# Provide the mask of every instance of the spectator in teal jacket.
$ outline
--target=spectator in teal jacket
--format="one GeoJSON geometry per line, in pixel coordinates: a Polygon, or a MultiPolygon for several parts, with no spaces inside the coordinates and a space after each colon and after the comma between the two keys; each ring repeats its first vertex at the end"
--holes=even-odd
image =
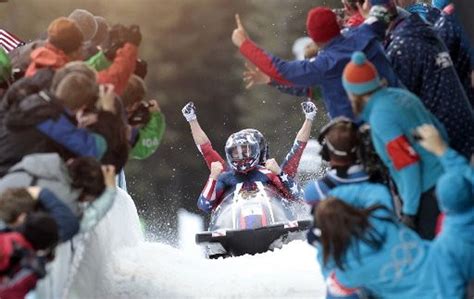
{"type": "Polygon", "coordinates": [[[322,201],[316,209],[315,220],[321,232],[320,246],[318,244],[318,259],[327,282],[328,298],[353,298],[361,288],[375,298],[436,298],[433,289],[432,280],[423,280],[420,275],[421,271],[426,265],[429,243],[423,240],[414,232],[398,222],[393,212],[391,195],[387,187],[383,185],[365,182],[340,186],[330,191],[328,199],[322,201]]]}
{"type": "Polygon", "coordinates": [[[424,239],[434,239],[436,223],[439,211],[434,191],[435,184],[443,172],[441,164],[435,156],[424,149],[414,140],[413,133],[416,128],[423,124],[433,124],[444,133],[441,123],[425,108],[420,100],[413,94],[405,90],[394,88],[386,88],[373,64],[367,60],[363,52],[355,52],[350,63],[346,67],[343,74],[343,85],[350,98],[354,112],[370,125],[373,144],[377,153],[389,170],[403,202],[402,213],[402,221],[409,226],[414,228],[424,239]]]}
{"type": "Polygon", "coordinates": [[[441,210],[444,214],[444,219],[440,235],[434,240],[430,252],[430,259],[433,261],[426,270],[427,277],[433,275],[438,298],[464,298],[467,284],[474,279],[474,199],[473,195],[474,177],[474,169],[464,157],[446,145],[435,128],[429,125],[419,127],[418,131],[422,138],[421,145],[438,157],[446,172],[437,183],[436,190],[441,210]]]}

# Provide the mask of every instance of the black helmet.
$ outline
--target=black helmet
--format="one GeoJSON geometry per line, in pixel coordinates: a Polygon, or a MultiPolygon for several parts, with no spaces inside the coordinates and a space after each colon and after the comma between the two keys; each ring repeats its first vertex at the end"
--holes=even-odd
{"type": "Polygon", "coordinates": [[[239,133],[244,133],[252,135],[257,141],[259,145],[260,149],[260,155],[259,164],[264,164],[269,158],[269,148],[268,143],[266,139],[262,133],[255,129],[250,128],[239,131],[239,133]]]}
{"type": "Polygon", "coordinates": [[[242,132],[238,132],[231,135],[228,139],[226,143],[225,149],[227,161],[230,166],[237,172],[245,173],[253,169],[258,165],[260,156],[260,149],[258,141],[254,138],[252,134],[242,132]]]}

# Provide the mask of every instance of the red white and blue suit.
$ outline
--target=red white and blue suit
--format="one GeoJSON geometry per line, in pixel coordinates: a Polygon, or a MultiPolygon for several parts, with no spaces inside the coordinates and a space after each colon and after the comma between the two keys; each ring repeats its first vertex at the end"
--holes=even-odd
{"type": "MultiPolygon", "coordinates": [[[[303,153],[305,148],[306,148],[307,142],[295,141],[290,151],[286,156],[284,161],[281,165],[282,172],[286,173],[289,177],[294,178],[296,175],[299,164],[303,153]]],[[[228,165],[219,153],[213,148],[211,143],[209,142],[197,146],[203,156],[209,169],[213,162],[220,162],[223,166],[225,171],[228,169],[228,165]]]]}
{"type": "Polygon", "coordinates": [[[301,190],[289,175],[283,172],[279,176],[273,173],[265,167],[259,165],[254,169],[246,173],[240,173],[232,171],[226,171],[219,176],[217,180],[209,178],[198,200],[198,207],[203,211],[209,213],[219,205],[226,194],[233,192],[238,184],[242,184],[244,189],[253,187],[257,182],[261,182],[263,185],[272,186],[286,198],[292,200],[301,198],[301,190]]]}

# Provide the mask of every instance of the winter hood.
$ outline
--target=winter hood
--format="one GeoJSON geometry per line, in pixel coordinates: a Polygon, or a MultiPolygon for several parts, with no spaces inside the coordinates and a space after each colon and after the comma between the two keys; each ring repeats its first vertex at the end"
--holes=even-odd
{"type": "Polygon", "coordinates": [[[44,47],[38,48],[31,53],[31,63],[26,72],[25,76],[29,77],[35,74],[38,69],[47,67],[51,68],[56,69],[60,68],[70,61],[69,57],[61,50],[48,43],[44,47]]]}
{"type": "Polygon", "coordinates": [[[42,179],[60,181],[64,182],[66,184],[70,185],[72,181],[68,173],[68,169],[62,159],[58,154],[54,153],[48,153],[44,154],[34,154],[26,156],[18,163],[11,168],[10,173],[20,169],[25,171],[32,176],[35,176],[42,179]]]}

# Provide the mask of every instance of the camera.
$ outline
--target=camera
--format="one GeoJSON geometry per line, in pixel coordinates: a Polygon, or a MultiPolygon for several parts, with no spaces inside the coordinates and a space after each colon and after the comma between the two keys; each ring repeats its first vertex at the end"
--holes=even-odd
{"type": "Polygon", "coordinates": [[[128,122],[131,126],[144,125],[148,123],[151,117],[149,110],[149,104],[146,102],[140,102],[138,106],[131,114],[128,118],[128,122]]]}

